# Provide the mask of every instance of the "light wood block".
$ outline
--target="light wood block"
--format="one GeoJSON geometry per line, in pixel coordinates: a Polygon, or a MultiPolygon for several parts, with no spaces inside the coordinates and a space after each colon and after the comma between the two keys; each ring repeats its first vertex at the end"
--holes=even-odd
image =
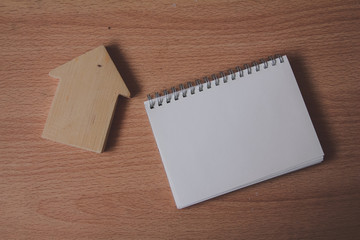
{"type": "Polygon", "coordinates": [[[60,80],[43,132],[42,137],[48,139],[61,143],[100,153],[104,150],[105,145],[108,133],[119,94],[129,99],[130,93],[104,46],[100,46],[58,67],[50,72],[49,75],[60,80]]]}

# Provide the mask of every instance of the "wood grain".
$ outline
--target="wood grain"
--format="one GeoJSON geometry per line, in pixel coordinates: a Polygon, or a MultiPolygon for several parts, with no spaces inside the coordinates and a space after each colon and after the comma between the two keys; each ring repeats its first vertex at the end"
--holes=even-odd
{"type": "Polygon", "coordinates": [[[0,239],[360,239],[360,138],[360,69],[358,65],[360,57],[360,6],[358,1],[204,1],[90,1],[4,1],[0,5],[0,239]],[[287,175],[181,210],[176,209],[143,104],[147,94],[268,56],[275,53],[287,54],[290,61],[325,153],[325,159],[322,164],[287,175]],[[58,82],[47,75],[50,70],[103,43],[134,97],[130,99],[120,97],[105,152],[99,155],[40,138],[58,82]]]}
{"type": "Polygon", "coordinates": [[[51,140],[61,143],[100,153],[104,150],[111,123],[119,94],[124,97],[130,98],[130,93],[106,49],[105,46],[101,45],[50,71],[49,76],[59,79],[59,83],[43,130],[42,137],[51,140]]]}

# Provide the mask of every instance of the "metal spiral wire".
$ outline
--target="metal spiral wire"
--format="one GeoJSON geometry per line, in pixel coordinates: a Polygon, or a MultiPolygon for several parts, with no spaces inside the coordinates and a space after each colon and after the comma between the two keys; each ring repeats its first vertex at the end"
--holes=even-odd
{"type": "Polygon", "coordinates": [[[231,80],[236,80],[236,74],[239,74],[239,78],[244,77],[244,71],[247,71],[248,76],[249,75],[254,73],[252,67],[254,68],[256,72],[260,71],[260,65],[262,65],[264,70],[269,67],[269,63],[271,60],[271,66],[275,66],[278,62],[283,63],[284,61],[283,56],[276,54],[276,55],[268,57],[268,61],[260,58],[259,62],[255,61],[252,62],[251,66],[248,64],[244,64],[244,69],[238,66],[235,67],[235,72],[230,68],[227,72],[228,74],[220,71],[219,76],[216,74],[211,74],[212,81],[210,81],[206,75],[203,79],[203,81],[199,80],[200,79],[195,80],[195,85],[191,82],[187,82],[186,87],[184,84],[180,84],[178,88],[172,87],[170,91],[168,90],[163,90],[163,95],[156,91],[154,99],[149,93],[147,96],[149,103],[150,108],[153,109],[156,104],[161,107],[164,103],[169,104],[172,100],[176,101],[179,100],[179,96],[182,95],[183,99],[191,95],[195,94],[196,86],[199,92],[203,92],[204,84],[208,89],[212,88],[212,82],[213,81],[215,84],[215,86],[219,86],[222,79],[222,83],[228,83],[228,76],[230,76],[231,80]]]}

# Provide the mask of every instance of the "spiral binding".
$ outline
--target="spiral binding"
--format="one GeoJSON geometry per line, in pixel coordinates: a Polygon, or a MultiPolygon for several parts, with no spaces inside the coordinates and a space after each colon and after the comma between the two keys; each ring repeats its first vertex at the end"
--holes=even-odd
{"type": "MultiPolygon", "coordinates": [[[[155,99],[149,93],[147,96],[149,103],[150,108],[153,109],[157,103],[158,106],[163,106],[164,102],[169,103],[174,99],[174,101],[179,100],[180,93],[184,99],[190,94],[192,95],[196,93],[195,92],[196,87],[198,87],[199,92],[203,92],[204,84],[209,90],[212,86],[212,83],[207,76],[203,78],[203,83],[200,79],[195,80],[195,85],[191,82],[187,82],[186,87],[182,84],[179,85],[178,90],[175,86],[171,88],[171,93],[167,90],[163,90],[163,95],[159,94],[159,92],[155,92],[155,99]]],[[[265,59],[260,59],[260,63],[253,61],[251,65],[252,67],[248,64],[244,64],[244,69],[238,66],[235,67],[235,72],[231,69],[227,70],[228,74],[224,74],[224,72],[219,73],[220,77],[215,74],[212,74],[211,77],[216,86],[220,86],[220,78],[224,84],[228,82],[228,76],[230,76],[231,80],[235,80],[237,74],[239,74],[239,78],[244,76],[244,71],[247,71],[248,74],[253,74],[252,66],[256,72],[260,71],[260,65],[263,65],[264,70],[269,67],[269,61],[271,61],[271,66],[275,66],[277,63],[277,59],[281,63],[285,62],[284,61],[283,57],[277,53],[276,55],[268,57],[268,61],[263,60],[265,59]]]]}

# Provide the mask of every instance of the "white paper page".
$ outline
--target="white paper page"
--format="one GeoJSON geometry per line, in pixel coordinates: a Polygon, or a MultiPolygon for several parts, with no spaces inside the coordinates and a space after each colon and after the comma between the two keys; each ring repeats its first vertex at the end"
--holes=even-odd
{"type": "Polygon", "coordinates": [[[324,155],[287,58],[284,55],[284,62],[280,63],[278,58],[276,66],[272,66],[269,60],[267,70],[260,64],[260,71],[256,71],[253,66],[251,75],[244,71],[244,78],[237,74],[234,81],[228,75],[228,83],[223,83],[221,79],[218,87],[213,81],[209,90],[204,83],[202,93],[197,86],[194,96],[187,92],[187,97],[183,98],[181,94],[176,102],[173,97],[170,103],[163,102],[162,106],[155,105],[151,110],[148,101],[144,103],[169,181],[177,207],[182,208],[210,198],[286,172],[301,165],[308,166],[310,160],[317,159],[314,163],[324,155]]]}

